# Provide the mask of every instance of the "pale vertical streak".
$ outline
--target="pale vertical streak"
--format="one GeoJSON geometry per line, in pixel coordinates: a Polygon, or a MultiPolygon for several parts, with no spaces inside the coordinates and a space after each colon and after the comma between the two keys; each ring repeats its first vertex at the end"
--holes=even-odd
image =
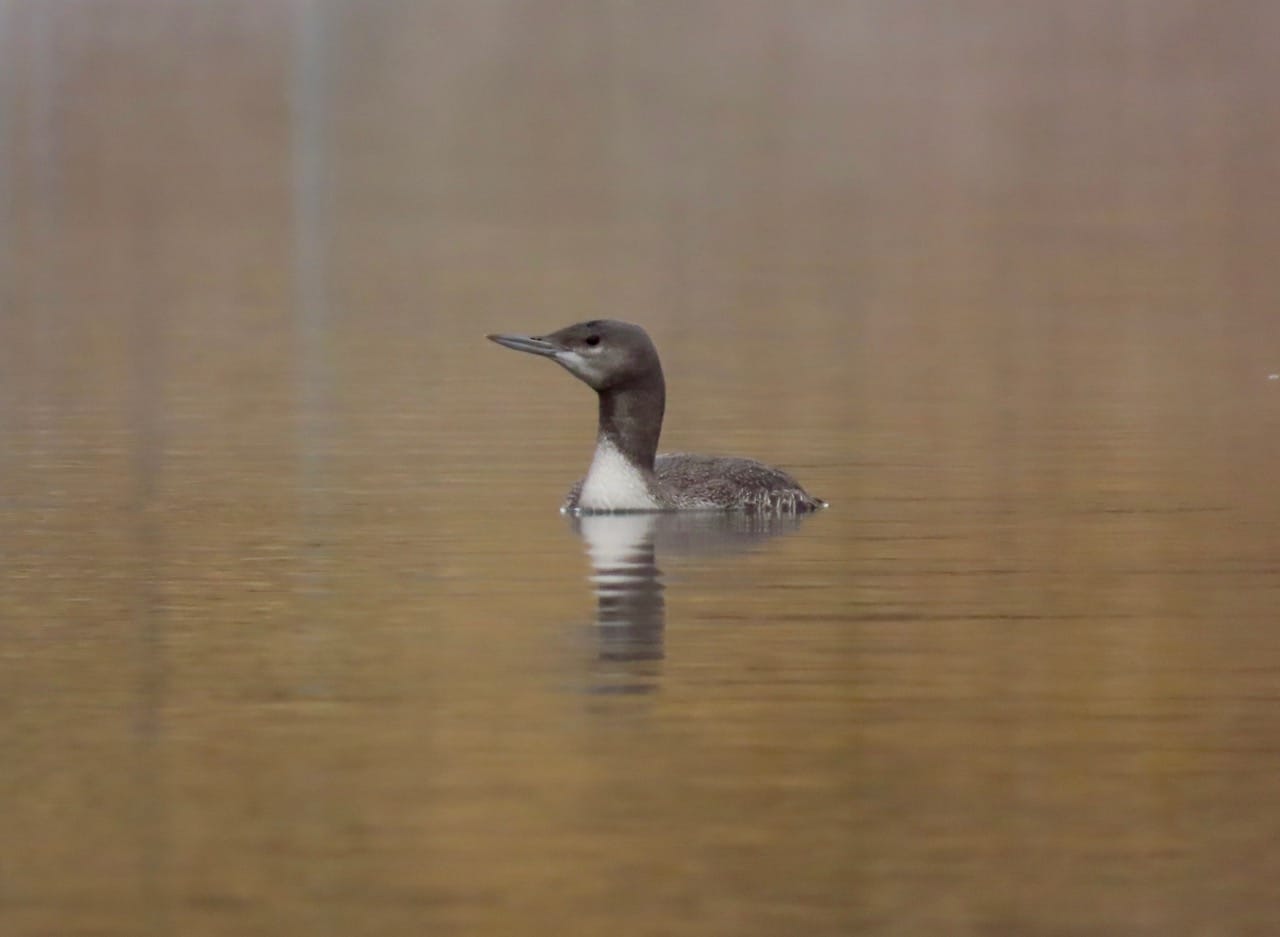
{"type": "Polygon", "coordinates": [[[299,510],[302,540],[300,547],[300,587],[302,594],[300,637],[305,642],[307,686],[294,688],[306,696],[326,696],[332,691],[328,673],[318,669],[326,635],[324,607],[328,591],[327,500],[331,495],[328,484],[333,372],[331,349],[332,313],[327,272],[330,222],[330,158],[327,120],[329,89],[328,39],[325,28],[327,9],[324,0],[294,0],[293,47],[290,96],[291,130],[293,309],[299,510]]]}
{"type": "MultiPolygon", "coordinates": [[[[10,143],[10,77],[13,70],[10,35],[12,9],[8,0],[0,0],[0,491],[13,491],[15,487],[12,475],[14,468],[11,453],[14,443],[12,367],[15,326],[12,299],[14,264],[11,254],[13,246],[11,225],[13,216],[12,197],[13,149],[10,143]]],[[[12,898],[6,867],[9,851],[0,852],[0,907],[8,905],[12,898]]],[[[0,538],[0,563],[7,570],[11,549],[6,538],[0,538]]],[[[0,652],[10,654],[6,644],[10,629],[0,627],[0,652]]],[[[8,522],[7,511],[0,500],[0,521],[8,522]]],[[[8,750],[11,742],[5,732],[0,740],[8,750]]],[[[10,778],[3,777],[6,786],[10,778]]]]}
{"type": "Polygon", "coordinates": [[[15,163],[22,178],[24,219],[22,300],[11,326],[22,333],[16,342],[27,363],[22,372],[31,383],[24,389],[22,416],[28,422],[26,441],[31,464],[42,464],[50,457],[49,442],[54,437],[60,393],[56,346],[58,328],[66,326],[62,319],[67,313],[58,265],[59,228],[61,219],[60,176],[61,147],[56,125],[58,76],[53,38],[58,7],[52,4],[35,4],[26,9],[20,38],[25,51],[21,57],[22,85],[30,89],[24,115],[23,152],[14,151],[15,163]]]}
{"type": "Polygon", "coordinates": [[[293,68],[291,94],[294,322],[297,338],[297,378],[300,458],[304,484],[316,483],[323,467],[323,431],[331,401],[331,367],[329,343],[331,316],[326,272],[329,219],[329,176],[326,116],[328,86],[323,0],[295,0],[293,68]]]}
{"type": "MultiPolygon", "coordinates": [[[[13,284],[16,265],[13,260],[13,209],[12,198],[13,150],[10,140],[10,77],[12,58],[9,41],[12,10],[9,0],[0,0],[0,481],[7,490],[12,487],[10,456],[13,440],[12,412],[14,404],[11,381],[13,352],[13,284]]],[[[0,544],[0,558],[5,554],[0,544]]]]}
{"type": "Polygon", "coordinates": [[[624,311],[624,319],[651,305],[649,297],[638,295],[637,285],[642,279],[642,265],[637,262],[636,255],[642,243],[647,245],[635,209],[636,200],[632,189],[635,170],[633,166],[627,91],[623,84],[629,79],[627,38],[630,34],[628,13],[631,5],[623,0],[607,0],[602,9],[602,36],[608,93],[605,126],[608,135],[609,181],[611,264],[610,302],[624,311]]]}
{"type": "MultiPolygon", "coordinates": [[[[129,367],[128,424],[131,441],[131,504],[136,552],[132,614],[136,645],[137,698],[132,730],[137,754],[133,812],[138,848],[140,923],[147,934],[169,934],[172,929],[172,808],[166,759],[167,751],[166,709],[170,693],[167,622],[164,586],[168,556],[161,497],[167,435],[164,392],[166,368],[165,309],[171,307],[169,261],[164,245],[165,193],[158,180],[150,180],[138,189],[131,205],[132,217],[120,224],[120,234],[132,248],[128,348],[129,367]]],[[[148,35],[146,55],[164,64],[148,83],[161,83],[172,71],[174,61],[158,43],[174,41],[168,27],[148,35]]]]}
{"type": "MultiPolygon", "coordinates": [[[[330,523],[333,378],[332,336],[333,318],[328,278],[331,213],[331,157],[328,121],[330,90],[329,36],[325,25],[331,7],[323,0],[294,0],[292,22],[292,63],[290,95],[291,146],[293,301],[299,516],[297,626],[299,674],[291,692],[304,699],[331,699],[335,696],[336,640],[331,584],[330,523]]],[[[325,859],[334,849],[335,830],[334,801],[326,775],[303,755],[294,777],[297,799],[293,846],[303,860],[309,901],[304,930],[315,935],[343,930],[340,916],[332,903],[335,871],[325,859]]]]}

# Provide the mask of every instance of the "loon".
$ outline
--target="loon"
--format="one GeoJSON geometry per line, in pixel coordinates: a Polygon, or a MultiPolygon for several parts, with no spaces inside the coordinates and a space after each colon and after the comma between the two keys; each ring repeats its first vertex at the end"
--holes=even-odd
{"type": "Polygon", "coordinates": [[[549,357],[597,392],[599,407],[598,432],[594,456],[586,476],[570,489],[560,511],[573,514],[652,511],[737,510],[780,513],[807,512],[827,507],[827,503],[808,494],[789,473],[747,458],[676,453],[656,454],[665,407],[665,383],[657,349],[641,326],[617,320],[594,320],[572,325],[541,337],[493,333],[486,338],[508,349],[549,357]]]}

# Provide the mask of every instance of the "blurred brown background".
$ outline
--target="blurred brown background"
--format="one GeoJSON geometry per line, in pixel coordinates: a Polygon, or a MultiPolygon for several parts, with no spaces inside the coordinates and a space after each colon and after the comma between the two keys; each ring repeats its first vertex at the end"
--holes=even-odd
{"type": "Polygon", "coordinates": [[[1273,480],[1280,451],[1280,108],[1280,6],[1259,0],[1089,2],[408,0],[0,0],[0,928],[7,934],[547,933],[686,934],[1273,934],[1280,920],[1276,772],[1280,504],[1273,480]],[[668,582],[666,656],[635,700],[583,694],[597,676],[582,548],[554,511],[591,447],[591,397],[559,371],[484,343],[491,330],[539,332],[598,315],[644,322],[661,348],[671,391],[664,448],[740,452],[785,465],[834,506],[795,534],[739,561],[690,561],[668,582]]]}

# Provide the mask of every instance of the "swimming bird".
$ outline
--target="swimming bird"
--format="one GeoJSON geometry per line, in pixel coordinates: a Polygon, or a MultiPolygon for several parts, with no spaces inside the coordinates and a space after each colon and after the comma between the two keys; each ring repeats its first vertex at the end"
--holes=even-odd
{"type": "Polygon", "coordinates": [[[808,494],[789,473],[748,458],[680,453],[656,454],[665,408],[665,382],[658,353],[648,334],[638,325],[616,320],[594,320],[571,325],[541,337],[492,333],[487,338],[507,348],[550,358],[597,392],[599,405],[597,444],[587,475],[570,489],[560,510],[572,514],[645,511],[734,510],[802,513],[827,507],[827,503],[808,494]]]}

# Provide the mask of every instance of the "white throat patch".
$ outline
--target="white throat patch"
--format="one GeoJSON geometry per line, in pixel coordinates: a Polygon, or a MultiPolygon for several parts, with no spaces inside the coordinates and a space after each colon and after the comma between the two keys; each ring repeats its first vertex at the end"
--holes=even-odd
{"type": "Polygon", "coordinates": [[[578,508],[591,511],[657,510],[660,506],[651,493],[642,472],[631,463],[607,440],[601,440],[598,444],[578,499],[578,508]]]}

